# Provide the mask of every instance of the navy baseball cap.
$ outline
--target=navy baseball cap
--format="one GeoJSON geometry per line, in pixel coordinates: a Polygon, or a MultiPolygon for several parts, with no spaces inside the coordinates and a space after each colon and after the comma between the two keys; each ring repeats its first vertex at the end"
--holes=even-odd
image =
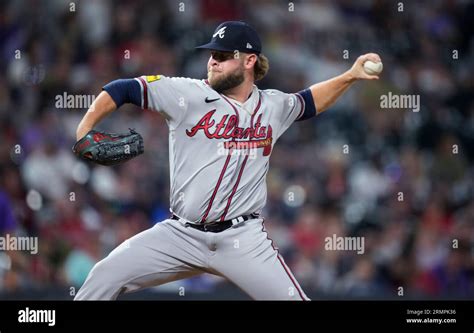
{"type": "Polygon", "coordinates": [[[195,47],[201,49],[208,49],[212,50],[233,52],[237,50],[242,52],[260,54],[262,48],[260,39],[256,30],[243,21],[228,21],[220,24],[215,30],[211,40],[209,43],[195,47]]]}

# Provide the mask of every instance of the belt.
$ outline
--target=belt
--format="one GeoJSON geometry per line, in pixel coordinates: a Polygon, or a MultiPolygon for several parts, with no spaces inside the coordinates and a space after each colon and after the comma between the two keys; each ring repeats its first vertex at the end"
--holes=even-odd
{"type": "MultiPolygon", "coordinates": [[[[185,225],[187,227],[191,227],[198,230],[205,232],[209,232],[218,233],[230,228],[232,226],[247,220],[256,218],[260,215],[256,213],[252,213],[252,214],[240,216],[236,218],[230,220],[220,221],[216,221],[205,223],[198,224],[194,223],[186,222],[185,225]]],[[[180,218],[174,214],[170,217],[175,220],[180,220],[180,218]]]]}

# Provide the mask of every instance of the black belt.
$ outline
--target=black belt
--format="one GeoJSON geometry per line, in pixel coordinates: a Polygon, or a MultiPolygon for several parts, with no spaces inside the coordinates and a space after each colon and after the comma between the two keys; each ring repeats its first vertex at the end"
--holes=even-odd
{"type": "MultiPolygon", "coordinates": [[[[250,219],[255,219],[260,215],[256,213],[251,213],[253,214],[240,216],[236,218],[230,220],[220,221],[208,222],[200,224],[185,222],[185,226],[194,228],[201,231],[205,232],[209,232],[218,233],[230,228],[234,225],[250,219]]],[[[180,220],[180,218],[174,214],[170,217],[175,220],[180,220]]]]}

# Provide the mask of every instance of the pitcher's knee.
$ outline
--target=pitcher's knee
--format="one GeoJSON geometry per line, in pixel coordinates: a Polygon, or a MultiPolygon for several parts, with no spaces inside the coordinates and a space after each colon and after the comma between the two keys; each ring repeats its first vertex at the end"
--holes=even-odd
{"type": "Polygon", "coordinates": [[[89,274],[91,278],[100,281],[107,281],[108,283],[115,284],[122,283],[126,281],[130,274],[124,265],[116,260],[105,258],[97,263],[92,269],[89,274]]]}
{"type": "Polygon", "coordinates": [[[104,259],[96,264],[89,273],[84,283],[77,294],[74,300],[91,299],[115,299],[120,293],[125,282],[124,278],[113,264],[106,259],[104,259]]]}

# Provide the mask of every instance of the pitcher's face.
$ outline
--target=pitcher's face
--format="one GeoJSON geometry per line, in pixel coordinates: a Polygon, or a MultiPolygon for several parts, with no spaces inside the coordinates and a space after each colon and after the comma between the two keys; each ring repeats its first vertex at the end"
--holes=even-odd
{"type": "Polygon", "coordinates": [[[241,84],[244,80],[244,68],[243,59],[239,57],[239,52],[236,57],[234,52],[211,51],[211,56],[208,62],[208,82],[213,89],[220,93],[233,88],[241,84]]]}

